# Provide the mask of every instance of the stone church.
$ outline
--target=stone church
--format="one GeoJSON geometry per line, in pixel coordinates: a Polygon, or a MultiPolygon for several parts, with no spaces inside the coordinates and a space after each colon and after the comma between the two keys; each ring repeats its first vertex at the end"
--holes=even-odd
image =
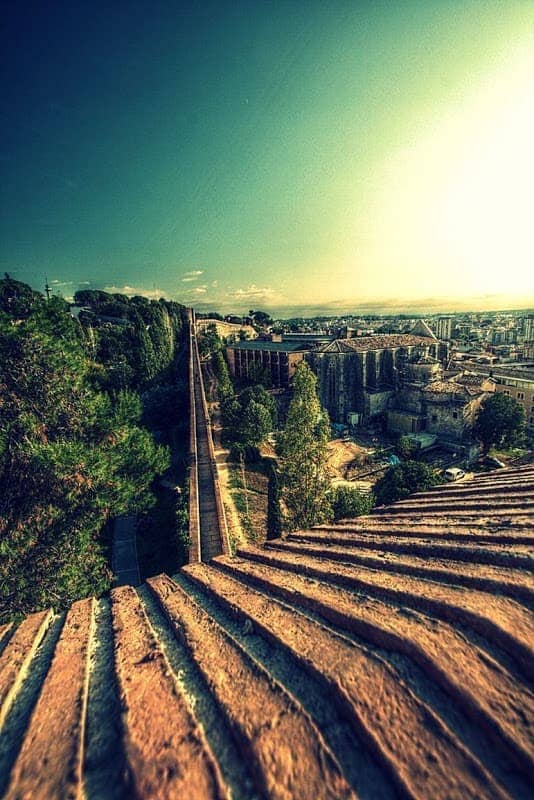
{"type": "Polygon", "coordinates": [[[448,347],[446,343],[438,341],[426,324],[420,320],[410,334],[389,334],[339,339],[320,345],[305,356],[318,378],[318,389],[321,403],[328,411],[333,422],[356,424],[364,423],[387,409],[389,400],[400,387],[402,375],[409,363],[425,357],[444,364],[448,357],[448,347]]]}

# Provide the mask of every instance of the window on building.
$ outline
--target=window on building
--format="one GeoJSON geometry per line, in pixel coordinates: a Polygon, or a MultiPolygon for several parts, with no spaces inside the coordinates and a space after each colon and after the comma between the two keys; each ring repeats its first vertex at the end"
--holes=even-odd
{"type": "Polygon", "coordinates": [[[510,391],[506,389],[501,392],[505,395],[510,395],[510,391]]]}
{"type": "Polygon", "coordinates": [[[519,400],[523,400],[524,398],[524,393],[522,392],[518,392],[517,395],[517,399],[519,400]]]}

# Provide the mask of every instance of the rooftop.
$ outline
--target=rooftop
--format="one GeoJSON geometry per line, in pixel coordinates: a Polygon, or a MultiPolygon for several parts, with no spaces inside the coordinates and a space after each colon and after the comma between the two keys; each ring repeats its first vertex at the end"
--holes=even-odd
{"type": "Polygon", "coordinates": [[[379,334],[379,335],[359,337],[350,339],[337,339],[327,344],[319,346],[317,352],[338,352],[342,353],[375,351],[380,350],[401,348],[402,347],[425,346],[436,344],[436,338],[425,337],[411,334],[379,334]]]}
{"type": "Polygon", "coordinates": [[[303,350],[308,350],[309,348],[306,344],[300,341],[295,342],[291,341],[274,342],[270,341],[257,341],[259,340],[249,341],[237,341],[229,345],[228,349],[241,350],[259,350],[275,352],[293,352],[303,350]]]}

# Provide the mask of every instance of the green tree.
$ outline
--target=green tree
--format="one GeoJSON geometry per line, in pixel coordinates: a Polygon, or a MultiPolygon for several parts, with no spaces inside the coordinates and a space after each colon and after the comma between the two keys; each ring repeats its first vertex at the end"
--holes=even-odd
{"type": "Polygon", "coordinates": [[[480,440],[486,454],[492,447],[509,447],[521,444],[524,438],[525,426],[525,412],[522,406],[511,397],[497,391],[485,400],[475,420],[473,431],[476,438],[480,440]]]}
{"type": "Polygon", "coordinates": [[[327,466],[330,423],[327,412],[321,408],[316,389],[317,379],[306,363],[300,363],[296,369],[293,384],[293,394],[289,407],[285,426],[278,439],[278,449],[282,462],[281,477],[282,495],[286,510],[286,521],[289,528],[308,527],[325,520],[331,515],[331,508],[328,501],[328,492],[330,484],[327,466]]]}
{"type": "Polygon", "coordinates": [[[280,537],[282,533],[282,516],[280,504],[281,495],[280,490],[280,484],[277,471],[275,465],[271,463],[268,473],[268,498],[266,526],[267,530],[267,539],[274,539],[280,537]]]}
{"type": "Polygon", "coordinates": [[[246,445],[257,446],[263,442],[272,428],[272,419],[268,409],[264,406],[252,399],[244,410],[241,422],[239,428],[239,439],[246,445]]]}
{"type": "Polygon", "coordinates": [[[396,446],[396,452],[399,457],[403,459],[408,460],[413,455],[416,448],[414,444],[407,435],[401,435],[397,441],[396,446]]]}
{"type": "Polygon", "coordinates": [[[331,491],[330,498],[330,502],[332,507],[334,520],[345,519],[351,519],[361,515],[368,514],[373,506],[373,497],[363,493],[356,488],[347,486],[337,486],[331,491]]]}
{"type": "Polygon", "coordinates": [[[400,464],[390,467],[379,481],[374,485],[374,493],[377,505],[389,504],[407,497],[412,493],[426,489],[441,482],[441,480],[428,465],[414,461],[406,461],[400,464]]]}
{"type": "Polygon", "coordinates": [[[114,398],[94,388],[90,379],[90,367],[80,326],[69,316],[63,302],[55,298],[32,311],[25,320],[15,325],[8,319],[0,320],[0,519],[0,594],[3,600],[1,621],[51,605],[60,609],[77,598],[103,592],[110,584],[106,536],[101,532],[107,520],[120,513],[145,509],[153,500],[150,488],[153,478],[168,466],[168,450],[155,444],[149,432],[140,426],[141,402],[133,392],[119,392],[114,398]]]}
{"type": "Polygon", "coordinates": [[[216,324],[210,323],[207,327],[200,332],[197,337],[200,357],[204,357],[210,355],[222,349],[223,343],[217,332],[216,324]]]}
{"type": "Polygon", "coordinates": [[[222,351],[218,350],[212,357],[212,364],[214,373],[217,380],[217,393],[219,400],[221,400],[234,394],[228,366],[222,351]]]}

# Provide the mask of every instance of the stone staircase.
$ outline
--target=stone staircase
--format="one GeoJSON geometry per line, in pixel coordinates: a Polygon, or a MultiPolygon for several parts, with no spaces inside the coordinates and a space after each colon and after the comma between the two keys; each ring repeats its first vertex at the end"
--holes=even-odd
{"type": "Polygon", "coordinates": [[[105,598],[78,601],[64,614],[43,611],[0,631],[0,795],[9,798],[131,798],[303,798],[432,799],[529,798],[534,777],[533,615],[534,585],[532,569],[534,469],[520,468],[425,492],[369,516],[293,533],[262,548],[248,547],[205,563],[190,564],[174,577],[157,576],[141,587],[121,586],[105,598]]]}

